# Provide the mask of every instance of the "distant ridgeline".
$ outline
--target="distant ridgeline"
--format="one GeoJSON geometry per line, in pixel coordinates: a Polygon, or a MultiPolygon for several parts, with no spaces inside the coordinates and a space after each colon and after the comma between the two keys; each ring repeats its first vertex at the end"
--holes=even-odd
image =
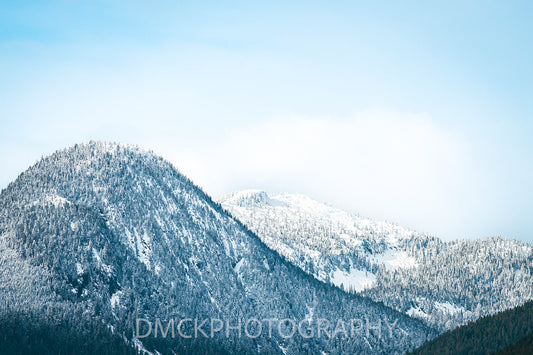
{"type": "Polygon", "coordinates": [[[492,316],[487,316],[467,325],[462,326],[452,331],[447,332],[425,344],[420,348],[412,352],[413,355],[438,354],[533,354],[533,301],[529,301],[522,306],[511,309],[492,316]]]}
{"type": "Polygon", "coordinates": [[[92,142],[56,152],[40,161],[23,173],[0,193],[0,353],[132,353],[140,351],[195,354],[240,353],[294,354],[305,353],[345,353],[349,354],[402,353],[417,347],[438,334],[425,324],[378,302],[353,294],[349,294],[315,279],[269,248],[256,236],[162,158],[130,146],[92,142]],[[179,330],[188,336],[140,336],[136,328],[139,318],[151,322],[190,319],[179,330]],[[193,320],[217,319],[233,326],[232,331],[211,333],[209,325],[202,330],[211,336],[192,336],[196,328],[193,320]],[[252,319],[274,319],[273,333],[260,332],[256,322],[247,330],[255,336],[244,336],[243,328],[252,319]],[[335,331],[339,321],[359,320],[357,331],[335,331]],[[294,323],[302,321],[315,332],[311,337],[308,332],[295,332],[289,337],[294,323]]]}
{"type": "Polygon", "coordinates": [[[248,190],[235,193],[221,199],[222,205],[260,237],[264,243],[307,273],[324,282],[333,284],[347,291],[367,296],[408,315],[418,318],[441,331],[445,331],[483,316],[490,315],[520,305],[533,298],[533,245],[518,241],[500,238],[491,238],[479,240],[464,240],[445,242],[437,238],[422,234],[394,224],[360,217],[318,202],[304,195],[283,193],[271,194],[258,190],[248,190]]]}

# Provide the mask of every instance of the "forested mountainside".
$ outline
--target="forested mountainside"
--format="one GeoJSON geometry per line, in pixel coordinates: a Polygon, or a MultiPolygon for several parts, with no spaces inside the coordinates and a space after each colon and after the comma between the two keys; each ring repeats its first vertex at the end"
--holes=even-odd
{"type": "Polygon", "coordinates": [[[445,330],[477,319],[482,316],[491,315],[520,305],[533,298],[533,253],[531,245],[519,241],[500,238],[489,238],[478,240],[464,240],[429,244],[427,248],[415,248],[412,253],[420,265],[412,269],[398,269],[395,273],[387,272],[380,275],[374,287],[362,293],[376,300],[380,300],[396,309],[418,317],[445,330]]]}
{"type": "Polygon", "coordinates": [[[521,354],[526,355],[533,354],[533,332],[530,332],[529,334],[522,338],[517,342],[509,346],[497,354],[500,355],[514,355],[521,354]]]}
{"type": "MultiPolygon", "coordinates": [[[[63,334],[77,333],[85,342],[102,340],[117,348],[117,336],[129,346],[164,353],[287,353],[401,353],[418,346],[436,333],[423,323],[367,298],[347,293],[318,281],[282,258],[165,160],[152,154],[130,146],[91,142],[56,152],[40,161],[23,173],[0,194],[0,316],[5,320],[0,327],[9,327],[19,333],[5,341],[43,334],[36,338],[53,345],[55,331],[63,328],[63,334]],[[138,318],[149,320],[218,319],[234,326],[250,319],[274,319],[274,332],[257,332],[259,325],[252,326],[255,337],[242,336],[242,331],[215,332],[209,337],[155,337],[153,333],[138,340],[135,325],[138,318]],[[320,336],[297,332],[285,338],[291,323],[276,324],[280,319],[304,320],[310,329],[325,319],[330,325],[320,336]],[[347,322],[353,319],[362,320],[362,327],[354,335],[333,331],[339,320],[347,322]],[[17,329],[14,325],[23,323],[30,318],[35,329],[17,329]],[[373,326],[365,329],[364,322],[373,326]]],[[[190,335],[193,330],[192,322],[187,322],[181,330],[190,335]]],[[[59,346],[72,347],[57,340],[59,346]]],[[[203,329],[210,334],[209,324],[203,329]]]]}
{"type": "Polygon", "coordinates": [[[43,268],[33,265],[28,260],[21,258],[19,254],[5,243],[5,238],[0,238],[0,354],[137,354],[134,345],[125,341],[123,337],[113,333],[109,327],[104,323],[102,317],[85,311],[82,304],[77,304],[63,300],[54,293],[52,287],[53,283],[52,274],[43,268]]]}
{"type": "Polygon", "coordinates": [[[327,283],[332,283],[349,292],[356,292],[382,302],[402,312],[421,319],[430,325],[444,331],[486,315],[493,314],[522,304],[533,297],[533,246],[522,242],[500,238],[490,238],[479,240],[462,240],[448,242],[389,223],[363,218],[315,201],[306,196],[297,194],[271,194],[258,190],[247,190],[228,195],[220,201],[226,209],[250,228],[269,246],[306,272],[327,283]]]}
{"type": "Polygon", "coordinates": [[[459,327],[452,331],[447,332],[436,338],[428,342],[411,353],[417,355],[432,354],[494,354],[498,353],[503,354],[531,354],[533,349],[533,301],[529,301],[523,305],[494,315],[481,318],[475,322],[459,327]]]}

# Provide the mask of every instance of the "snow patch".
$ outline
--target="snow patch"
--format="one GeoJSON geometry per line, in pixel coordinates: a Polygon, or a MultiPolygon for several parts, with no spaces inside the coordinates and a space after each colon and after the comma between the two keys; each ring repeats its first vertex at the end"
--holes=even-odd
{"type": "Polygon", "coordinates": [[[113,309],[117,306],[120,305],[120,297],[122,296],[123,292],[121,291],[117,291],[111,296],[110,300],[110,304],[113,309]]]}
{"type": "Polygon", "coordinates": [[[352,289],[356,291],[356,292],[360,292],[368,288],[372,287],[376,280],[375,275],[369,272],[356,269],[351,269],[350,272],[346,272],[337,268],[332,274],[331,278],[331,282],[335,285],[339,287],[343,285],[344,290],[348,291],[348,290],[352,289]]]}
{"type": "Polygon", "coordinates": [[[429,319],[428,314],[423,311],[418,307],[411,307],[406,313],[407,315],[421,319],[429,319]]]}
{"type": "Polygon", "coordinates": [[[392,249],[388,249],[383,253],[372,256],[373,261],[378,264],[383,264],[389,271],[393,271],[399,268],[408,268],[412,267],[416,265],[416,259],[408,255],[405,251],[401,251],[392,249]]]}
{"type": "Polygon", "coordinates": [[[78,276],[81,276],[84,272],[83,266],[78,262],[76,264],[76,268],[78,276]]]}
{"type": "Polygon", "coordinates": [[[263,259],[263,264],[265,268],[266,269],[270,271],[270,267],[267,260],[265,259],[263,259]]]}
{"type": "Polygon", "coordinates": [[[40,205],[50,204],[56,207],[69,204],[71,203],[70,201],[63,197],[55,194],[44,194],[39,200],[35,200],[30,204],[31,206],[40,205]]]}
{"type": "Polygon", "coordinates": [[[157,275],[159,276],[161,272],[161,268],[162,269],[160,265],[158,263],[156,266],[155,264],[154,270],[156,274],[157,275]]]}
{"type": "Polygon", "coordinates": [[[448,302],[442,302],[444,303],[439,302],[435,302],[435,307],[444,312],[451,314],[455,314],[464,311],[464,308],[448,302]]]}
{"type": "Polygon", "coordinates": [[[305,320],[305,321],[309,322],[309,323],[313,321],[315,308],[314,306],[310,306],[306,304],[307,312],[304,318],[305,320]]]}
{"type": "Polygon", "coordinates": [[[242,259],[235,265],[234,270],[237,274],[239,274],[243,265],[244,265],[245,260],[244,258],[240,258],[242,259]]]}
{"type": "Polygon", "coordinates": [[[102,261],[100,256],[98,252],[95,248],[92,248],[93,257],[96,259],[98,264],[101,264],[102,261]]]}

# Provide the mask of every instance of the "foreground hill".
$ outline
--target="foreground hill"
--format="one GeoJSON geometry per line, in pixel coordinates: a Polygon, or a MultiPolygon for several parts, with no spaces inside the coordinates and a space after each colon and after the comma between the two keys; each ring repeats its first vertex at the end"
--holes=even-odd
{"type": "MultiPolygon", "coordinates": [[[[0,316],[11,321],[0,326],[20,324],[31,318],[34,328],[16,329],[18,336],[6,338],[10,349],[15,349],[29,337],[46,340],[53,348],[54,332],[61,326],[64,334],[80,334],[80,343],[104,341],[113,344],[118,337],[128,346],[163,353],[321,353],[401,353],[420,345],[436,333],[422,323],[383,305],[357,295],[351,295],[318,281],[283,259],[166,161],[150,153],[128,146],[92,142],[57,152],[39,162],[23,173],[0,194],[0,316]],[[167,325],[171,326],[166,336],[161,335],[167,325]],[[269,320],[269,332],[265,320],[269,320]]],[[[72,347],[58,339],[58,346],[72,347]]]]}
{"type": "Polygon", "coordinates": [[[513,240],[497,238],[445,242],[439,239],[390,223],[363,218],[315,201],[304,195],[294,194],[271,194],[258,190],[246,190],[229,195],[221,199],[222,205],[251,229],[268,245],[304,271],[318,279],[335,285],[347,291],[365,295],[407,314],[421,319],[430,325],[444,331],[477,319],[481,316],[493,314],[522,304],[533,297],[533,247],[529,244],[513,240]]]}
{"type": "Polygon", "coordinates": [[[499,353],[499,355],[526,354],[533,354],[533,332],[531,332],[527,335],[514,344],[509,346],[499,353]]]}
{"type": "Polygon", "coordinates": [[[531,354],[533,349],[533,300],[519,307],[511,309],[495,315],[482,318],[477,321],[448,332],[430,341],[412,353],[417,355],[430,354],[492,354],[496,353],[507,354],[531,354]]]}

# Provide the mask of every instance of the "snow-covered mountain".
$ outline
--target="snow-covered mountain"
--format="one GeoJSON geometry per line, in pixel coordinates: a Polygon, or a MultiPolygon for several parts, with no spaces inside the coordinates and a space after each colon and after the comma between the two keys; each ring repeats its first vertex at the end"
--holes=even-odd
{"type": "Polygon", "coordinates": [[[268,246],[277,251],[295,265],[322,281],[333,284],[345,290],[369,296],[411,316],[417,317],[442,330],[449,329],[470,320],[519,305],[532,297],[533,250],[531,245],[516,241],[497,238],[480,240],[444,242],[437,238],[426,235],[389,223],[360,217],[315,201],[305,195],[295,194],[271,194],[258,190],[246,190],[223,197],[220,201],[225,208],[258,235],[268,246]]]}
{"type": "Polygon", "coordinates": [[[302,194],[278,194],[270,195],[263,191],[255,190],[246,190],[224,197],[221,201],[222,205],[259,235],[267,245],[310,274],[323,281],[330,282],[342,288],[359,292],[375,285],[376,271],[380,266],[393,271],[399,267],[415,267],[416,261],[401,246],[403,241],[419,234],[402,227],[386,222],[372,221],[320,203],[302,194]]]}
{"type": "Polygon", "coordinates": [[[0,194],[0,325],[2,334],[20,334],[9,338],[8,346],[17,339],[31,340],[25,351],[43,350],[49,344],[51,353],[79,351],[84,347],[103,353],[107,344],[114,344],[113,353],[125,352],[116,341],[160,353],[385,353],[402,353],[419,345],[437,333],[421,322],[365,297],[346,293],[313,278],[282,258],[165,160],[152,154],[130,146],[92,142],[56,152],[43,159],[23,173],[0,194]],[[137,338],[136,320],[140,318],[153,322],[192,319],[178,329],[187,335],[196,334],[194,320],[220,320],[227,329],[216,331],[220,323],[204,323],[203,331],[212,336],[186,336],[137,338]],[[250,319],[272,321],[274,331],[268,332],[254,321],[246,337],[243,328],[250,319]],[[291,332],[291,321],[308,326],[314,334],[295,332],[289,337],[283,336],[291,332]],[[338,330],[339,320],[345,324],[355,319],[361,320],[357,329],[349,328],[349,334],[338,330]],[[55,334],[62,334],[61,350],[57,348],[55,334]],[[104,334],[108,342],[98,345],[104,334]]]}

